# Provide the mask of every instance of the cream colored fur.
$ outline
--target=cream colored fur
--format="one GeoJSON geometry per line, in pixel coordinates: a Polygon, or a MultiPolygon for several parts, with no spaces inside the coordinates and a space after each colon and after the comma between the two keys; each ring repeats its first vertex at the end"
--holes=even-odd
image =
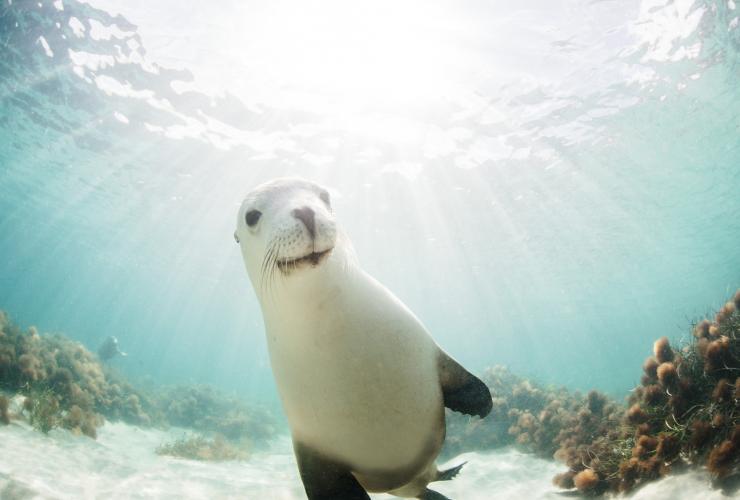
{"type": "Polygon", "coordinates": [[[262,308],[272,368],[293,438],[347,465],[367,491],[387,491],[404,496],[417,496],[436,475],[434,461],[444,440],[444,416],[437,364],[439,348],[413,313],[388,290],[358,266],[350,242],[338,228],[331,210],[319,197],[322,187],[297,179],[282,179],[259,187],[246,198],[239,212],[236,231],[247,270],[262,308]],[[285,274],[277,270],[267,277],[263,261],[272,241],[286,241],[279,251],[284,257],[295,258],[311,252],[334,248],[318,265],[305,264],[285,274]],[[291,215],[291,210],[309,206],[316,214],[316,238],[313,244],[301,222],[291,215]],[[263,216],[252,229],[244,221],[248,210],[260,210],[263,216]]]}

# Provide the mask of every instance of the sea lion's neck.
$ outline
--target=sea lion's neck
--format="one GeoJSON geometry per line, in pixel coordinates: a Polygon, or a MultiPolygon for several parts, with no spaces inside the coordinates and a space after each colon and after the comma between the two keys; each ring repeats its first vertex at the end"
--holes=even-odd
{"type": "Polygon", "coordinates": [[[278,276],[272,285],[264,288],[259,297],[267,329],[294,321],[302,321],[309,317],[315,316],[316,311],[326,308],[328,304],[336,305],[348,289],[355,287],[355,282],[362,273],[354,261],[354,253],[347,253],[343,247],[339,247],[322,263],[315,268],[302,269],[285,276],[278,276]]]}

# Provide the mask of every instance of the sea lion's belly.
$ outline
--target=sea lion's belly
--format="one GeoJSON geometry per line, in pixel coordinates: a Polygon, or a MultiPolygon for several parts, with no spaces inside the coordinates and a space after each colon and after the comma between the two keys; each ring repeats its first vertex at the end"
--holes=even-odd
{"type": "Polygon", "coordinates": [[[350,466],[353,471],[371,475],[375,472],[397,470],[412,475],[423,469],[435,458],[444,437],[443,407],[436,369],[436,346],[416,319],[402,311],[381,316],[370,311],[366,314],[345,314],[339,310],[313,321],[307,317],[290,332],[283,331],[276,335],[268,334],[273,370],[294,438],[350,466]]]}

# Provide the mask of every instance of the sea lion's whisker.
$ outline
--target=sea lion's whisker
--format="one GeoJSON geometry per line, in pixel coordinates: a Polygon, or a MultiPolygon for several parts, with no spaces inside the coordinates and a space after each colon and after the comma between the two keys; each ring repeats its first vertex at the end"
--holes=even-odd
{"type": "Polygon", "coordinates": [[[266,269],[267,264],[269,260],[269,258],[273,248],[273,244],[272,241],[267,244],[267,249],[263,258],[261,268],[261,275],[263,275],[266,269]]]}
{"type": "Polygon", "coordinates": [[[260,270],[260,278],[261,288],[264,283],[266,267],[268,262],[271,250],[271,247],[268,246],[268,248],[264,256],[260,270]]]}
{"type": "Polygon", "coordinates": [[[275,276],[275,272],[276,262],[280,253],[281,245],[279,240],[275,242],[275,246],[274,251],[270,257],[269,278],[269,293],[274,296],[275,276]]]}
{"type": "Polygon", "coordinates": [[[264,256],[260,270],[260,287],[261,291],[264,287],[265,279],[265,272],[270,250],[268,249],[264,256]]]}
{"type": "Polygon", "coordinates": [[[279,245],[278,241],[275,241],[273,251],[270,256],[268,271],[268,277],[269,289],[268,291],[272,296],[274,292],[274,274],[275,260],[278,254],[278,245],[279,245]]]}
{"type": "Polygon", "coordinates": [[[282,239],[278,239],[274,241],[273,247],[273,251],[270,256],[269,269],[269,294],[274,295],[275,278],[274,280],[278,260],[282,249],[282,239]]]}
{"type": "Polygon", "coordinates": [[[271,241],[268,245],[268,249],[265,254],[262,265],[260,275],[260,288],[263,293],[270,288],[270,282],[272,279],[272,272],[271,274],[272,263],[277,253],[277,241],[271,241]]]}

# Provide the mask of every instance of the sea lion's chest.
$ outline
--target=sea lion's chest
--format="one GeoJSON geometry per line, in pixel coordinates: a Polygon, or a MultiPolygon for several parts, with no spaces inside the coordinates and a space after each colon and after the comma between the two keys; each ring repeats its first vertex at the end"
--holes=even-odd
{"type": "Polygon", "coordinates": [[[389,466],[394,461],[403,464],[416,459],[420,451],[443,433],[441,395],[436,370],[436,346],[417,319],[391,295],[383,290],[372,289],[359,296],[342,294],[330,303],[318,304],[297,314],[277,316],[279,320],[266,322],[272,367],[294,438],[328,451],[347,461],[364,464],[368,467],[389,466]]]}

